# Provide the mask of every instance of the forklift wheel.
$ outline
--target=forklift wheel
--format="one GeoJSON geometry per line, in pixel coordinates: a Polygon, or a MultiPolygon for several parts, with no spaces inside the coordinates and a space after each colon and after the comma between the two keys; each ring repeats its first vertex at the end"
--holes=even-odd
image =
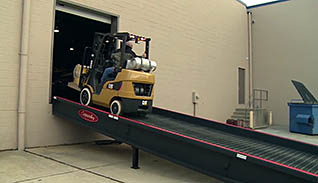
{"type": "Polygon", "coordinates": [[[88,88],[84,88],[84,90],[83,88],[80,94],[80,103],[84,105],[90,105],[92,98],[92,96],[90,90],[88,88]]]}
{"type": "Polygon", "coordinates": [[[114,114],[118,115],[122,115],[123,111],[122,102],[118,100],[114,100],[111,102],[110,109],[111,113],[114,114]]]}

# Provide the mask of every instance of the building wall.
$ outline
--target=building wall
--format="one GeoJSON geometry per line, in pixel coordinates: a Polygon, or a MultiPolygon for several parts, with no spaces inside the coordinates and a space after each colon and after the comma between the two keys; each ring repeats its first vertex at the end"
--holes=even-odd
{"type": "Polygon", "coordinates": [[[157,1],[153,0],[147,1],[141,0],[132,2],[128,1],[114,2],[116,1],[109,1],[71,0],[74,2],[105,11],[120,15],[119,26],[119,31],[127,31],[151,37],[152,39],[150,57],[158,62],[159,67],[156,72],[155,105],[158,106],[191,114],[193,113],[192,95],[192,91],[196,91],[200,96],[200,101],[197,110],[197,115],[223,121],[229,117],[237,104],[237,75],[238,65],[247,69],[247,29],[246,8],[235,0],[218,1],[216,0],[203,0],[199,3],[194,1],[157,1]]]}
{"type": "Polygon", "coordinates": [[[22,2],[19,0],[2,0],[0,6],[0,41],[0,65],[1,69],[0,76],[0,149],[15,149],[17,146],[17,105],[18,101],[19,69],[20,30],[21,24],[22,6],[22,2]]]}
{"type": "MultiPolygon", "coordinates": [[[[121,1],[101,0],[71,0],[70,2],[110,13],[119,15],[119,31],[127,31],[152,38],[150,57],[158,62],[159,67],[156,72],[155,101],[155,106],[166,108],[192,114],[193,107],[191,99],[191,94],[194,90],[198,92],[200,96],[197,112],[199,116],[223,121],[229,117],[238,103],[238,67],[247,68],[247,20],[245,7],[235,0],[227,0],[221,1],[217,0],[185,1],[177,0],[173,1],[167,0],[158,1],[154,0],[121,1]]],[[[80,127],[52,115],[51,104],[49,104],[50,76],[52,57],[52,47],[54,12],[54,0],[37,0],[31,2],[31,15],[27,99],[26,140],[26,146],[29,147],[80,142],[100,137],[85,128],[80,127]]],[[[19,45],[19,40],[14,40],[15,46],[19,45]]],[[[17,50],[11,52],[17,55],[17,50]]],[[[9,119],[15,121],[17,117],[9,119]]]]}
{"type": "Polygon", "coordinates": [[[93,138],[101,138],[88,129],[80,127],[67,121],[52,115],[52,106],[49,102],[51,69],[53,49],[52,48],[54,12],[54,1],[42,0],[37,0],[35,1],[31,1],[30,36],[29,51],[29,58],[27,92],[27,108],[26,131],[26,147],[42,146],[60,144],[76,143],[90,140],[93,138]]]}
{"type": "Polygon", "coordinates": [[[288,126],[289,122],[288,115],[288,107],[287,103],[293,99],[299,99],[300,97],[291,82],[292,79],[302,81],[316,97],[318,94],[318,85],[316,79],[316,74],[318,66],[318,55],[317,48],[318,38],[317,34],[318,30],[318,23],[316,19],[318,15],[317,9],[318,5],[318,1],[314,0],[293,0],[268,6],[252,9],[254,22],[253,27],[253,53],[254,65],[253,70],[254,88],[269,89],[269,99],[268,106],[273,112],[273,124],[288,126]]]}

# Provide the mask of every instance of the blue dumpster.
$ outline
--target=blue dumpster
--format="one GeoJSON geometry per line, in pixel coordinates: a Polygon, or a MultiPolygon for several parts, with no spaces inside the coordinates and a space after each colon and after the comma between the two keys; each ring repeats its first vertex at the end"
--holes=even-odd
{"type": "Polygon", "coordinates": [[[290,132],[293,132],[306,134],[317,135],[318,133],[318,104],[314,104],[296,103],[288,103],[289,109],[289,126],[290,132]]]}

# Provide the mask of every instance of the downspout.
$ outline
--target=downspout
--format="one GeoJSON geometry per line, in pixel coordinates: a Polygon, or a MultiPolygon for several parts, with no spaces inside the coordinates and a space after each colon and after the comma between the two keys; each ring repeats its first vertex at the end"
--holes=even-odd
{"type": "Polygon", "coordinates": [[[253,107],[254,100],[253,102],[253,54],[252,37],[252,26],[253,22],[252,17],[252,12],[250,11],[247,12],[248,20],[248,59],[249,77],[249,108],[252,109],[253,109],[254,105],[253,107]]]}
{"type": "Polygon", "coordinates": [[[20,58],[20,72],[19,81],[18,102],[18,150],[21,151],[25,149],[25,131],[26,111],[26,101],[27,83],[27,79],[28,57],[28,52],[29,38],[30,16],[30,9],[31,1],[29,0],[23,0],[22,24],[21,35],[20,58]]]}

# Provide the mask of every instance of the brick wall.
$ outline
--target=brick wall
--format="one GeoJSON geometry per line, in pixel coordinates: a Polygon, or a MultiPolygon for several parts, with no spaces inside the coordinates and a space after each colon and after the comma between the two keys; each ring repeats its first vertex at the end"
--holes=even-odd
{"type": "Polygon", "coordinates": [[[237,106],[237,67],[240,66],[247,69],[247,25],[246,8],[235,0],[226,0],[222,1],[216,0],[185,1],[179,0],[163,0],[159,1],[153,0],[124,1],[84,0],[72,0],[73,2],[120,15],[119,26],[119,31],[126,31],[152,37],[151,54],[151,58],[157,61],[159,66],[156,72],[155,105],[192,114],[193,108],[191,98],[191,94],[193,90],[197,91],[201,97],[198,107],[198,115],[223,121],[230,116],[231,112],[237,106]]]}

